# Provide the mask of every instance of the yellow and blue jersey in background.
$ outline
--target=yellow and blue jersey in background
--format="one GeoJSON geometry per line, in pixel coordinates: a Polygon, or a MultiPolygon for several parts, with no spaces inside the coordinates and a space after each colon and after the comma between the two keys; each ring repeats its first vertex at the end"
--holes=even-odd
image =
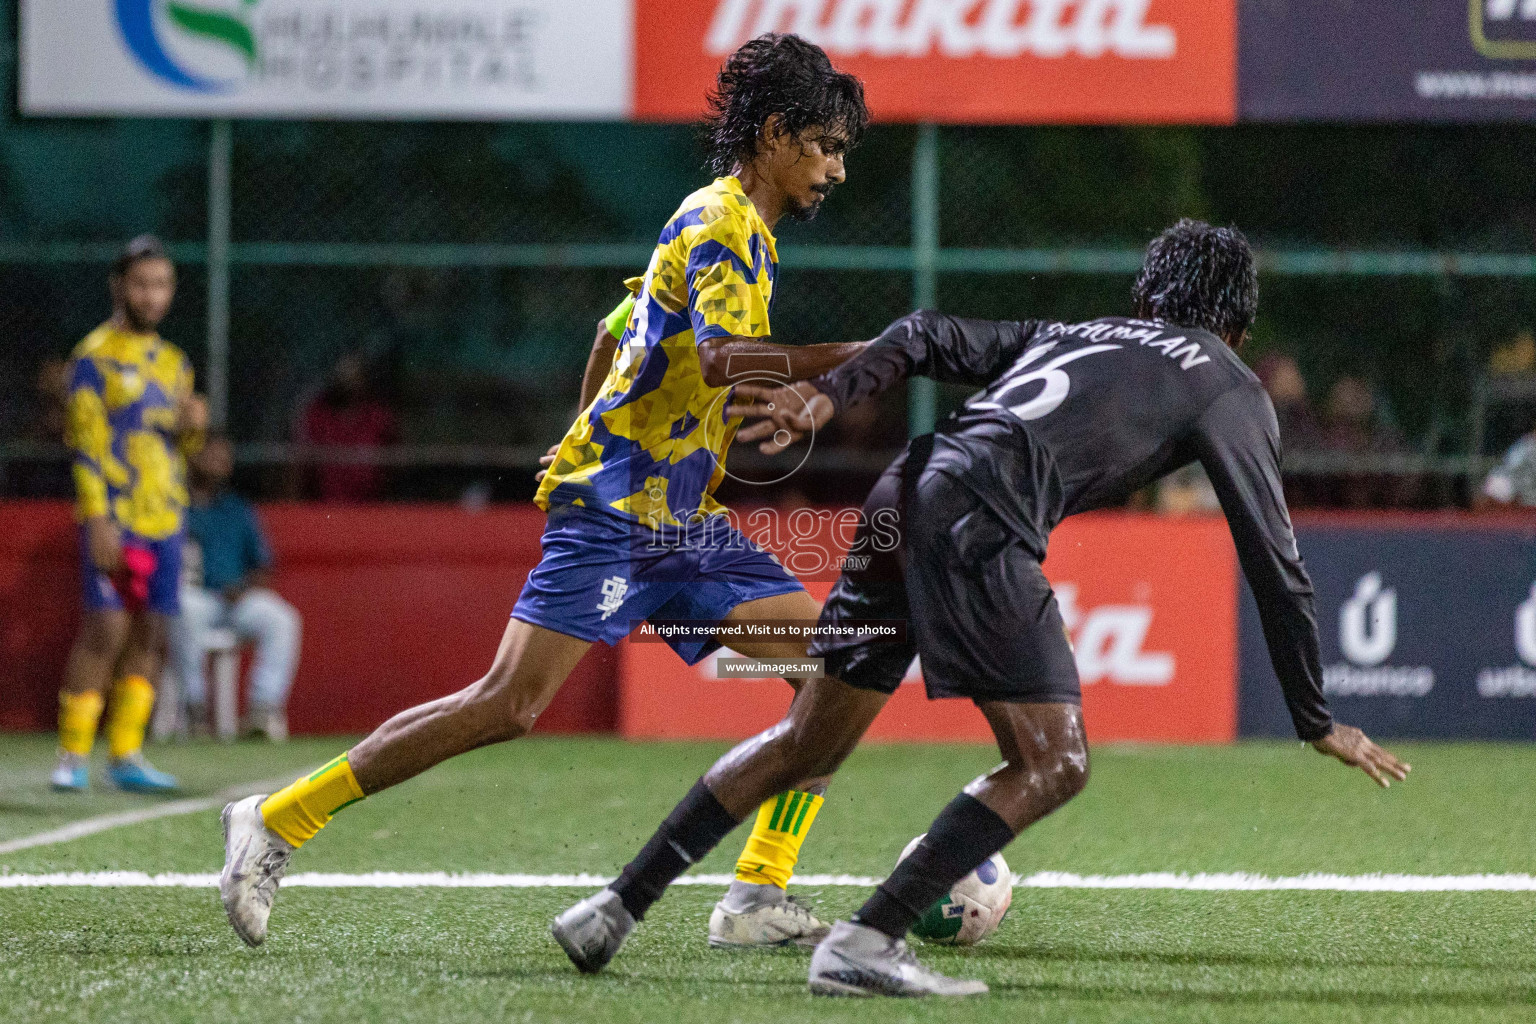
{"type": "Polygon", "coordinates": [[[188,502],[184,460],[178,436],[178,410],[193,391],[193,371],[182,350],[155,335],[121,330],[108,323],[96,329],[79,344],[72,355],[66,439],[73,455],[77,518],[81,520],[106,515],[118,524],[127,538],[158,542],[181,533],[188,502]]]}
{"type": "Polygon", "coordinates": [[[690,519],[723,511],[712,495],[724,477],[725,453],[739,424],[724,415],[730,387],[709,387],[702,375],[697,346],[710,339],[732,336],[767,338],[778,260],[773,236],[735,177],[724,177],[687,197],[662,231],[619,344],[612,367],[592,405],[582,412],[566,435],[534,501],[543,509],[566,504],[605,510],[654,528],[686,524],[690,519]]]}

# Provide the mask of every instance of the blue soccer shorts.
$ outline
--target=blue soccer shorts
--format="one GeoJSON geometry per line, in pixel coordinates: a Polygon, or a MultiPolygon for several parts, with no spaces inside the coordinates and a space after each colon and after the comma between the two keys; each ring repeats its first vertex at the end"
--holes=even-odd
{"type": "Polygon", "coordinates": [[[85,527],[80,528],[82,595],[84,609],[94,611],[107,610],[148,611],[168,616],[176,616],[180,613],[179,588],[182,563],[183,536],[179,534],[160,540],[150,540],[127,535],[123,542],[123,567],[114,577],[103,573],[92,562],[85,527]]]}
{"type": "MultiPolygon", "coordinates": [[[[770,554],[742,535],[723,515],[689,527],[657,530],[616,515],[579,506],[563,505],[551,509],[542,539],[542,560],[529,576],[512,613],[514,618],[588,641],[616,644],[644,620],[716,623],[743,602],[804,590],[801,583],[770,554]]],[[[719,641],[690,638],[666,640],[687,664],[694,665],[720,646],[719,641]]]]}

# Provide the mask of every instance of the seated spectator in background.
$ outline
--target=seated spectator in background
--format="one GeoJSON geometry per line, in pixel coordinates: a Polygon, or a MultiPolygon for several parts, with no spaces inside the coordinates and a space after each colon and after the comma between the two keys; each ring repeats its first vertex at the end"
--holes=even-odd
{"type": "Polygon", "coordinates": [[[1499,465],[1487,476],[1480,491],[1474,498],[1474,508],[1501,507],[1536,507],[1536,430],[1520,438],[1508,449],[1499,465]]]}
{"type": "Polygon", "coordinates": [[[1357,465],[1343,467],[1331,480],[1332,504],[1350,508],[1411,506],[1419,489],[1419,481],[1412,476],[1390,471],[1369,457],[1407,454],[1407,447],[1398,431],[1387,421],[1379,407],[1373,386],[1359,376],[1345,375],[1337,380],[1329,392],[1322,425],[1322,449],[1340,455],[1363,457],[1357,465]]]}
{"type": "Polygon", "coordinates": [[[1282,449],[1287,453],[1317,450],[1320,444],[1320,429],[1308,396],[1305,381],[1295,360],[1289,355],[1273,353],[1262,357],[1255,366],[1255,372],[1269,396],[1274,407],[1279,427],[1282,449]]]}
{"type": "Polygon", "coordinates": [[[68,361],[52,355],[39,363],[30,400],[20,405],[16,436],[32,448],[10,464],[6,492],[19,497],[40,498],[68,498],[75,494],[69,459],[63,446],[70,379],[68,361]]]}
{"type": "Polygon", "coordinates": [[[1395,454],[1404,452],[1405,446],[1399,433],[1386,422],[1379,409],[1374,389],[1368,382],[1358,376],[1346,375],[1339,378],[1330,390],[1326,404],[1322,432],[1322,445],[1326,450],[1349,454],[1395,454]]]}
{"type": "Polygon", "coordinates": [[[250,701],[241,732],[281,742],[287,738],[286,703],[297,665],[302,623],[296,610],[266,586],[272,559],[253,507],[226,488],[233,468],[232,450],[228,439],[214,436],[189,462],[190,504],[187,525],[188,545],[200,551],[201,579],[183,583],[180,616],[170,629],[170,654],[181,678],[189,720],[199,732],[207,727],[206,633],[213,628],[227,628],[256,649],[250,684],[250,701]]]}
{"type": "MultiPolygon", "coordinates": [[[[1294,357],[1279,353],[1272,353],[1260,358],[1253,369],[1270,398],[1276,414],[1283,456],[1294,464],[1294,456],[1305,456],[1320,450],[1322,443],[1321,428],[1309,397],[1305,380],[1294,357]]],[[[1327,481],[1314,474],[1288,472],[1284,478],[1284,488],[1288,503],[1293,508],[1310,506],[1326,503],[1327,481]]]]}
{"type": "Polygon", "coordinates": [[[1488,363],[1489,375],[1495,377],[1528,377],[1536,374],[1536,335],[1529,330],[1522,330],[1507,342],[1497,346],[1490,352],[1488,363]]]}
{"type": "Polygon", "coordinates": [[[1203,468],[1198,462],[1193,462],[1162,478],[1155,485],[1155,509],[1160,515],[1175,516],[1219,513],[1220,503],[1213,486],[1203,468]]]}
{"type": "MultiPolygon", "coordinates": [[[[347,354],[338,361],[327,385],[303,411],[299,425],[299,442],[307,445],[378,449],[398,443],[397,419],[392,410],[374,395],[364,358],[356,354],[347,354]]],[[[317,495],[321,501],[354,502],[375,500],[381,496],[385,479],[383,467],[372,464],[327,463],[316,466],[314,473],[317,495]]]]}

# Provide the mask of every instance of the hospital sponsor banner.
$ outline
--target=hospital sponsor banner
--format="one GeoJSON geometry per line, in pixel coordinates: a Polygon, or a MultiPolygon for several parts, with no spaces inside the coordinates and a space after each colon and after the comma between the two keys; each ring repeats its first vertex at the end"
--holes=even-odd
{"type": "Polygon", "coordinates": [[[1334,0],[1240,0],[1239,112],[1248,121],[1359,120],[1495,121],[1536,119],[1536,4],[1528,0],[1400,0],[1374,3],[1334,0]]]}
{"type": "Polygon", "coordinates": [[[837,65],[863,78],[874,117],[880,120],[962,123],[1230,123],[1236,114],[1235,0],[636,0],[635,114],[642,119],[689,120],[699,115],[723,58],[747,40],[767,31],[795,32],[823,46],[837,65]]]}
{"type": "MultiPolygon", "coordinates": [[[[1236,733],[1236,558],[1224,520],[1217,518],[1166,519],[1106,514],[1070,519],[1054,532],[1045,566],[1076,652],[1089,741],[1226,742],[1236,733]]],[[[720,679],[715,658],[734,656],[726,650],[689,669],[665,644],[636,633],[623,647],[620,672],[620,732],[628,737],[740,739],[762,730],[783,716],[792,691],[780,680],[720,679]]],[[[916,663],[869,731],[872,740],[991,741],[991,732],[972,702],[963,700],[928,701],[916,663]]],[[[823,532],[763,540],[787,565],[820,566],[821,556],[803,557],[806,551],[839,551],[847,544],[828,518],[823,532]]],[[[825,571],[802,573],[812,597],[823,601],[832,583],[825,571]]]]}
{"type": "MultiPolygon", "coordinates": [[[[1531,529],[1478,527],[1474,522],[1465,526],[1401,525],[1298,527],[1298,543],[1314,583],[1322,653],[1324,692],[1337,719],[1383,737],[1536,739],[1536,535],[1531,529]]],[[[1253,599],[1244,587],[1241,612],[1241,729],[1242,735],[1295,736],[1270,663],[1253,599]]]]}
{"type": "Polygon", "coordinates": [[[20,108],[26,114],[391,118],[625,118],[630,108],[633,0],[20,0],[20,108]]]}

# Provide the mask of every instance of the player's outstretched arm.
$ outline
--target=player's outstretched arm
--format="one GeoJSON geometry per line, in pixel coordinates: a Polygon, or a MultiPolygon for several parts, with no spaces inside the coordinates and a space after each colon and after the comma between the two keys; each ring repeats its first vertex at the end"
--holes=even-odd
{"type": "Polygon", "coordinates": [[[1346,765],[1359,768],[1384,788],[1388,788],[1392,779],[1404,781],[1412,767],[1372,741],[1359,728],[1335,723],[1330,733],[1312,742],[1312,746],[1321,753],[1334,757],[1346,765]]]}
{"type": "Polygon", "coordinates": [[[873,397],[913,376],[926,376],[940,382],[979,386],[989,384],[1024,352],[1035,332],[1036,322],[990,321],[955,317],[923,309],[893,323],[856,356],[812,381],[816,389],[830,398],[836,412],[873,397]]]}
{"type": "Polygon", "coordinates": [[[1193,449],[1212,482],[1233,535],[1242,568],[1256,600],[1271,658],[1299,737],[1319,751],[1363,771],[1383,787],[1405,779],[1411,767],[1370,740],[1360,729],[1334,722],[1322,693],[1320,656],[1312,586],[1297,549],[1281,483],[1278,428],[1270,401],[1256,382],[1219,397],[1201,418],[1192,439],[1193,449]]]}
{"type": "Polygon", "coordinates": [[[727,414],[757,419],[736,434],[738,443],[760,442],[760,450],[771,455],[822,426],[844,408],[872,398],[912,376],[928,376],[941,382],[980,385],[990,383],[1025,351],[1034,332],[1034,322],[972,320],[925,310],[912,313],[889,326],[878,338],[861,346],[855,355],[818,377],[789,387],[738,386],[727,414]]]}
{"type": "Polygon", "coordinates": [[[709,387],[724,387],[768,380],[786,384],[802,381],[825,374],[863,351],[868,342],[856,342],[793,346],[782,345],[760,338],[726,336],[709,339],[698,345],[701,374],[709,387]]]}

